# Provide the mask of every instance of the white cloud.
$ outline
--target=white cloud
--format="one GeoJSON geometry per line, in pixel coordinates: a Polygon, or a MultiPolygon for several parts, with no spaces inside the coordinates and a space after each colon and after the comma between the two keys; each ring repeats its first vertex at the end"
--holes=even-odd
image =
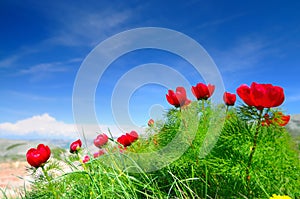
{"type": "Polygon", "coordinates": [[[1,123],[0,126],[0,131],[11,134],[16,135],[36,134],[38,136],[49,136],[47,137],[56,136],[72,136],[76,135],[76,129],[74,125],[72,124],[68,124],[61,121],[57,121],[54,117],[51,116],[47,113],[45,113],[41,115],[32,116],[32,117],[17,121],[18,122],[12,123],[7,122],[5,123],[1,123]]]}
{"type": "Polygon", "coordinates": [[[94,138],[98,133],[104,133],[109,134],[108,129],[110,130],[113,136],[118,136],[126,132],[130,132],[131,130],[135,130],[139,132],[143,132],[142,128],[136,128],[128,126],[118,127],[115,125],[104,125],[100,124],[92,125],[88,124],[82,125],[69,124],[62,121],[58,121],[47,113],[33,116],[32,117],[20,120],[14,123],[7,122],[5,123],[0,123],[0,136],[5,134],[5,137],[14,136],[36,136],[31,139],[45,138],[45,137],[49,139],[54,138],[59,138],[63,139],[66,138],[75,139],[79,137],[83,139],[84,137],[90,140],[94,138]]]}

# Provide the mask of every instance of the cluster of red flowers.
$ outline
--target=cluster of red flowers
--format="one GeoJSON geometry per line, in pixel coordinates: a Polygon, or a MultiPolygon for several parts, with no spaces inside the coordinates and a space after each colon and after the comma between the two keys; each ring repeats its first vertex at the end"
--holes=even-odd
{"type": "MultiPolygon", "coordinates": [[[[109,139],[107,135],[104,133],[100,134],[94,139],[94,145],[98,148],[99,148],[98,152],[94,153],[93,156],[94,158],[98,158],[100,156],[105,154],[106,152],[107,151],[103,148],[102,147],[107,144],[109,139]]],[[[131,132],[121,136],[118,139],[117,137],[117,142],[125,147],[129,146],[138,139],[139,136],[138,135],[136,131],[131,131],[131,132]]],[[[76,152],[77,153],[80,149],[82,145],[81,146],[81,141],[80,139],[70,144],[70,152],[72,153],[76,152]]],[[[87,154],[82,161],[84,163],[88,162],[90,159],[90,158],[87,154]]]]}
{"type": "MultiPolygon", "coordinates": [[[[32,148],[28,150],[26,154],[27,162],[32,166],[36,168],[41,167],[45,166],[44,165],[48,160],[50,158],[51,152],[49,147],[44,145],[45,144],[39,144],[36,148],[32,148]]],[[[103,133],[104,134],[99,134],[94,140],[94,145],[99,148],[99,151],[93,154],[94,158],[96,158],[106,153],[105,149],[101,148],[107,143],[109,139],[107,135],[103,133]]],[[[125,148],[129,146],[139,138],[138,133],[135,131],[131,131],[131,132],[121,136],[117,139],[117,142],[125,147],[125,148]]],[[[82,141],[79,139],[70,144],[70,153],[76,153],[79,157],[79,154],[78,154],[81,149],[82,145],[82,141]]],[[[88,162],[91,158],[87,155],[85,155],[82,161],[84,163],[88,162]]]]}
{"type": "MultiPolygon", "coordinates": [[[[253,82],[250,87],[244,84],[237,88],[236,92],[241,99],[249,106],[256,107],[256,109],[262,112],[266,107],[267,109],[279,106],[284,102],[284,93],[282,88],[278,86],[274,86],[271,84],[261,84],[253,82]]],[[[42,167],[48,160],[50,158],[51,152],[49,147],[42,144],[38,144],[37,148],[32,148],[27,151],[26,157],[29,164],[35,168],[42,167]]],[[[177,108],[189,105],[192,101],[187,98],[186,91],[183,87],[177,87],[175,92],[172,90],[168,90],[168,94],[166,94],[166,98],[169,103],[177,108]]],[[[191,91],[197,100],[207,100],[214,94],[215,86],[210,84],[206,85],[202,83],[198,83],[196,86],[192,86],[191,91]]],[[[262,125],[267,126],[274,124],[284,126],[290,121],[290,115],[284,115],[280,112],[275,113],[272,117],[269,116],[267,111],[264,116],[262,121],[262,125]]],[[[125,148],[129,146],[139,138],[137,131],[132,131],[117,138],[117,142],[125,148]]],[[[101,148],[110,140],[106,134],[99,134],[94,140],[94,145],[100,149],[97,153],[94,154],[94,159],[106,153],[105,150],[101,148]]],[[[236,95],[228,92],[225,92],[223,96],[224,103],[228,106],[234,106],[236,99],[236,95]]],[[[79,139],[70,144],[70,152],[78,154],[82,146],[82,141],[79,139]]],[[[82,161],[84,163],[89,162],[90,158],[87,154],[82,161]]],[[[154,120],[150,119],[147,126],[152,127],[154,124],[154,120]]]]}
{"type": "MultiPolygon", "coordinates": [[[[253,106],[260,110],[265,108],[269,108],[276,107],[282,104],[284,100],[284,93],[282,88],[278,86],[274,86],[271,84],[261,84],[253,82],[250,87],[244,84],[237,88],[237,93],[240,98],[249,106],[253,106]]],[[[177,87],[175,92],[172,90],[168,90],[168,94],[166,94],[166,98],[168,102],[176,107],[180,107],[188,105],[191,101],[187,98],[186,91],[183,87],[177,87]]],[[[210,84],[206,85],[202,83],[198,83],[196,86],[192,86],[191,90],[194,96],[199,100],[206,100],[211,97],[215,89],[215,86],[210,84]]],[[[227,106],[233,106],[236,101],[236,95],[228,92],[224,92],[223,99],[227,106]]]]}
{"type": "MultiPolygon", "coordinates": [[[[99,134],[94,140],[94,145],[99,148],[101,149],[93,155],[95,159],[101,155],[105,154],[105,151],[102,149],[100,148],[103,146],[108,142],[108,136],[105,134],[99,134]]],[[[82,143],[80,139],[78,139],[70,144],[70,152],[78,154],[82,146],[82,143]]],[[[82,161],[84,163],[88,162],[90,159],[89,155],[85,155],[82,161]]]]}
{"type": "MultiPolygon", "coordinates": [[[[169,103],[177,108],[178,107],[182,107],[190,104],[192,102],[187,97],[185,88],[181,87],[177,87],[175,92],[172,90],[168,90],[168,94],[166,94],[166,98],[169,103]]],[[[191,90],[193,94],[196,98],[198,100],[206,100],[210,98],[213,94],[215,89],[215,85],[210,84],[206,85],[202,83],[198,83],[196,86],[192,86],[191,90]]],[[[236,100],[236,95],[231,93],[225,92],[223,97],[224,101],[227,106],[233,106],[236,100]]]]}
{"type": "MultiPolygon", "coordinates": [[[[249,106],[256,107],[257,110],[261,111],[266,108],[267,109],[280,106],[283,102],[285,97],[284,96],[283,88],[269,84],[261,84],[253,82],[250,87],[244,84],[238,87],[236,91],[239,97],[249,106]]],[[[168,94],[166,94],[166,98],[169,103],[177,108],[177,107],[181,107],[186,106],[192,102],[188,99],[186,95],[186,90],[182,87],[177,87],[175,92],[172,90],[168,90],[168,94]]],[[[206,100],[211,97],[215,89],[215,86],[210,84],[206,85],[202,83],[198,83],[196,86],[192,86],[191,90],[194,96],[199,100],[206,100]]],[[[290,120],[290,115],[284,115],[279,111],[278,116],[271,118],[266,114],[262,123],[264,125],[277,124],[281,126],[285,126],[290,120]]],[[[225,92],[223,96],[224,103],[228,106],[234,106],[236,99],[236,94],[225,92]]]]}

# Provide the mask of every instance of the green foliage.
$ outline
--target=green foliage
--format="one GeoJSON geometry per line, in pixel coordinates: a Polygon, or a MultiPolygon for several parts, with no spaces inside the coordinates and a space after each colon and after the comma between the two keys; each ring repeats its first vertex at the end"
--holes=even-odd
{"type": "MultiPolygon", "coordinates": [[[[126,169],[124,169],[123,165],[119,165],[119,160],[126,158],[123,154],[110,154],[91,161],[83,165],[77,165],[78,170],[72,172],[66,173],[60,177],[51,179],[57,194],[56,198],[129,198],[159,198],[157,194],[158,189],[153,189],[153,185],[152,183],[145,173],[141,173],[138,179],[128,173],[126,169]]],[[[44,178],[34,182],[33,191],[27,193],[26,198],[55,198],[55,197],[44,178]]]]}
{"type": "MultiPolygon", "coordinates": [[[[250,176],[251,196],[255,198],[267,198],[274,193],[286,195],[296,198],[300,196],[300,184],[299,180],[300,170],[299,160],[297,156],[297,152],[291,147],[290,141],[290,136],[284,128],[277,126],[262,127],[260,129],[256,151],[254,155],[253,162],[250,172],[250,176]]],[[[205,161],[211,176],[218,184],[214,186],[210,191],[216,192],[217,190],[220,197],[230,196],[238,198],[249,195],[246,184],[247,184],[245,171],[249,160],[249,156],[253,142],[253,137],[258,124],[241,119],[240,115],[232,112],[228,116],[221,135],[216,145],[205,161]]]]}
{"type": "MultiPolygon", "coordinates": [[[[243,106],[236,109],[231,109],[225,114],[223,106],[212,105],[208,100],[207,101],[193,102],[187,107],[180,109],[171,109],[167,112],[165,122],[157,122],[148,129],[148,136],[140,139],[121,153],[114,146],[109,145],[107,154],[91,160],[85,164],[80,163],[77,156],[73,155],[64,160],[64,164],[71,170],[60,175],[55,175],[55,171],[59,170],[59,163],[46,164],[45,171],[51,175],[49,182],[42,173],[35,172],[36,178],[30,190],[26,192],[25,198],[171,198],[268,198],[273,194],[288,195],[293,198],[300,198],[300,170],[299,153],[296,149],[294,143],[286,129],[277,125],[261,126],[261,117],[263,113],[249,107],[243,106]],[[171,161],[165,167],[156,170],[155,165],[162,166],[164,161],[158,157],[147,157],[148,154],[161,154],[166,153],[166,162],[171,161]],[[255,134],[257,134],[257,146],[251,164],[249,164],[249,157],[253,147],[255,134]],[[148,162],[139,157],[146,157],[148,162]],[[246,172],[248,168],[250,179],[246,172]]],[[[54,157],[60,157],[60,152],[54,150],[54,157]]]]}

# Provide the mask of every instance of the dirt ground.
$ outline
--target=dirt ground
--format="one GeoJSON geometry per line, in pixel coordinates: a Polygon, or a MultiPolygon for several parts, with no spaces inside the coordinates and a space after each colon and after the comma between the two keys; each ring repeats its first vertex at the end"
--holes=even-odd
{"type": "MultiPolygon", "coordinates": [[[[8,198],[20,198],[20,193],[21,195],[23,191],[24,193],[24,184],[27,188],[28,187],[30,178],[27,174],[26,167],[29,164],[26,162],[21,162],[18,161],[14,162],[0,162],[0,187],[5,193],[8,198]]],[[[0,192],[0,198],[2,198],[3,194],[3,193],[0,192]]]]}

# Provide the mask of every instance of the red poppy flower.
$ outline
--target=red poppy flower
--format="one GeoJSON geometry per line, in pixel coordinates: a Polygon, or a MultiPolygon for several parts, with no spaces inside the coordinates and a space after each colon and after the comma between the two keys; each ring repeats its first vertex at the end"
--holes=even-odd
{"type": "Polygon", "coordinates": [[[229,106],[234,106],[236,99],[236,95],[234,94],[228,93],[230,92],[225,92],[223,96],[223,99],[226,105],[229,106]]]}
{"type": "Polygon", "coordinates": [[[210,97],[211,97],[215,89],[215,86],[210,84],[206,85],[202,83],[198,83],[196,86],[192,86],[191,90],[193,94],[197,99],[197,100],[201,100],[202,99],[206,100],[210,97]]]}
{"type": "Polygon", "coordinates": [[[121,136],[117,139],[117,143],[118,142],[121,144],[125,147],[130,146],[132,143],[138,139],[138,135],[136,131],[132,131],[129,133],[125,133],[127,134],[121,136]]]}
{"type": "Polygon", "coordinates": [[[172,90],[168,90],[168,94],[166,94],[166,98],[168,102],[176,107],[181,107],[187,105],[191,102],[188,98],[187,100],[186,91],[183,87],[177,87],[175,92],[172,90]]]}
{"type": "Polygon", "coordinates": [[[49,158],[50,158],[51,152],[49,147],[44,145],[45,144],[39,144],[36,149],[34,148],[29,149],[26,154],[27,162],[32,166],[37,168],[41,166],[45,163],[46,163],[49,158]]]}
{"type": "Polygon", "coordinates": [[[125,147],[132,145],[131,144],[131,143],[127,135],[123,135],[121,136],[117,139],[117,143],[118,142],[124,146],[125,147]]]}
{"type": "Polygon", "coordinates": [[[282,104],[284,100],[284,95],[283,88],[282,88],[278,86],[274,86],[271,84],[260,84],[253,82],[250,87],[244,84],[242,85],[237,89],[237,93],[242,100],[248,105],[251,106],[255,106],[258,110],[262,110],[264,108],[269,108],[276,107],[282,104]]]}
{"type": "Polygon", "coordinates": [[[72,143],[71,143],[70,147],[70,151],[71,153],[78,152],[78,150],[81,148],[82,144],[82,143],[80,139],[77,140],[72,143]]]}
{"type": "Polygon", "coordinates": [[[103,133],[104,134],[99,134],[94,140],[94,144],[95,146],[100,148],[108,142],[108,137],[107,135],[103,133]]]}

